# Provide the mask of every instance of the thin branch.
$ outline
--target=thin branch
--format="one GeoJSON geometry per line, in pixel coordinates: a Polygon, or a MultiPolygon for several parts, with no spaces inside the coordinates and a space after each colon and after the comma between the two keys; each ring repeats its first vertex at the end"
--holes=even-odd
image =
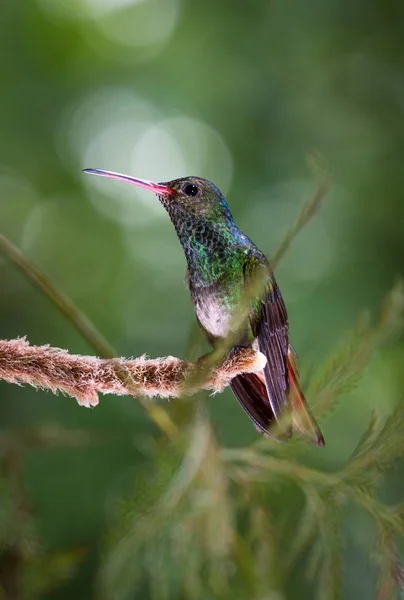
{"type": "MultiPolygon", "coordinates": [[[[201,361],[189,362],[173,357],[150,359],[143,357],[132,359],[102,359],[90,356],[71,355],[67,351],[47,346],[32,346],[24,339],[0,340],[0,379],[16,384],[28,384],[36,388],[48,389],[54,393],[61,392],[76,399],[79,404],[88,407],[98,405],[98,393],[119,395],[177,397],[183,394],[185,380],[201,367],[201,361]]],[[[251,349],[244,348],[228,357],[218,368],[212,370],[204,380],[198,382],[198,386],[191,388],[187,385],[187,393],[192,394],[202,389],[220,392],[239,373],[260,371],[265,365],[265,357],[251,349]]]]}
{"type": "Polygon", "coordinates": [[[9,241],[4,235],[0,234],[0,252],[5,256],[43,293],[50,299],[75,327],[78,331],[89,343],[96,353],[104,358],[111,358],[116,356],[116,351],[102,335],[88,318],[66,295],[61,292],[50,282],[42,271],[35,265],[31,262],[27,260],[20,250],[9,241]]]}
{"type": "Polygon", "coordinates": [[[316,191],[312,199],[305,203],[296,222],[287,232],[274,256],[271,260],[271,266],[275,269],[288,250],[294,240],[300,232],[317,212],[323,200],[329,191],[331,186],[331,178],[330,173],[326,172],[319,177],[319,179],[316,191]]]}

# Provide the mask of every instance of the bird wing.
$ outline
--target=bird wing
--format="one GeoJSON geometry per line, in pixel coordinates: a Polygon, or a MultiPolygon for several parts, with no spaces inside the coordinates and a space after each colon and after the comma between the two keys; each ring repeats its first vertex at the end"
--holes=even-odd
{"type": "Polygon", "coordinates": [[[253,333],[258,342],[258,348],[266,356],[267,362],[264,371],[265,383],[269,402],[276,420],[279,421],[284,414],[289,405],[289,386],[288,353],[289,344],[287,311],[279,289],[268,264],[263,257],[255,257],[246,261],[245,274],[246,294],[258,292],[251,304],[250,317],[250,322],[253,333]]]}
{"type": "Polygon", "coordinates": [[[278,439],[277,433],[273,431],[272,427],[275,421],[273,412],[271,406],[268,401],[268,396],[264,378],[262,372],[258,373],[247,373],[236,376],[230,383],[230,387],[244,410],[252,421],[259,432],[273,437],[278,439]]]}

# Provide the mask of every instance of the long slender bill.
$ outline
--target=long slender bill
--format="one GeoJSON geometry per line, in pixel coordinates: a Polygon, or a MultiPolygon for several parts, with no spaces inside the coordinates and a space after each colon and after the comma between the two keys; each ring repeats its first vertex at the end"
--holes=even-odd
{"type": "Polygon", "coordinates": [[[170,188],[166,185],[161,183],[157,183],[123,174],[105,170],[89,168],[83,170],[83,172],[95,175],[102,176],[127,182],[152,192],[158,195],[165,194],[171,194],[172,192],[170,188]]]}

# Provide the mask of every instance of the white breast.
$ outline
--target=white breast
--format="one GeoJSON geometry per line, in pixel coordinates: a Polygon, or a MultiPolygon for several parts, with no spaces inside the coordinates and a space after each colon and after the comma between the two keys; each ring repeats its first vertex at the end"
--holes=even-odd
{"type": "Polygon", "coordinates": [[[196,307],[197,316],[201,324],[213,337],[224,338],[230,333],[231,329],[232,314],[223,304],[224,301],[214,296],[205,297],[203,302],[199,303],[196,307]]]}

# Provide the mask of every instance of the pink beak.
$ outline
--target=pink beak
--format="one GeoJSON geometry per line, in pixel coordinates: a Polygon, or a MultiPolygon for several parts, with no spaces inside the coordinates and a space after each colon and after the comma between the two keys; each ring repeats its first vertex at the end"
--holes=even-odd
{"type": "Polygon", "coordinates": [[[161,183],[156,183],[146,180],[114,172],[104,170],[88,168],[83,170],[83,172],[96,175],[103,176],[114,179],[127,182],[143,188],[154,193],[158,195],[165,194],[172,194],[172,190],[166,185],[161,183]]]}

